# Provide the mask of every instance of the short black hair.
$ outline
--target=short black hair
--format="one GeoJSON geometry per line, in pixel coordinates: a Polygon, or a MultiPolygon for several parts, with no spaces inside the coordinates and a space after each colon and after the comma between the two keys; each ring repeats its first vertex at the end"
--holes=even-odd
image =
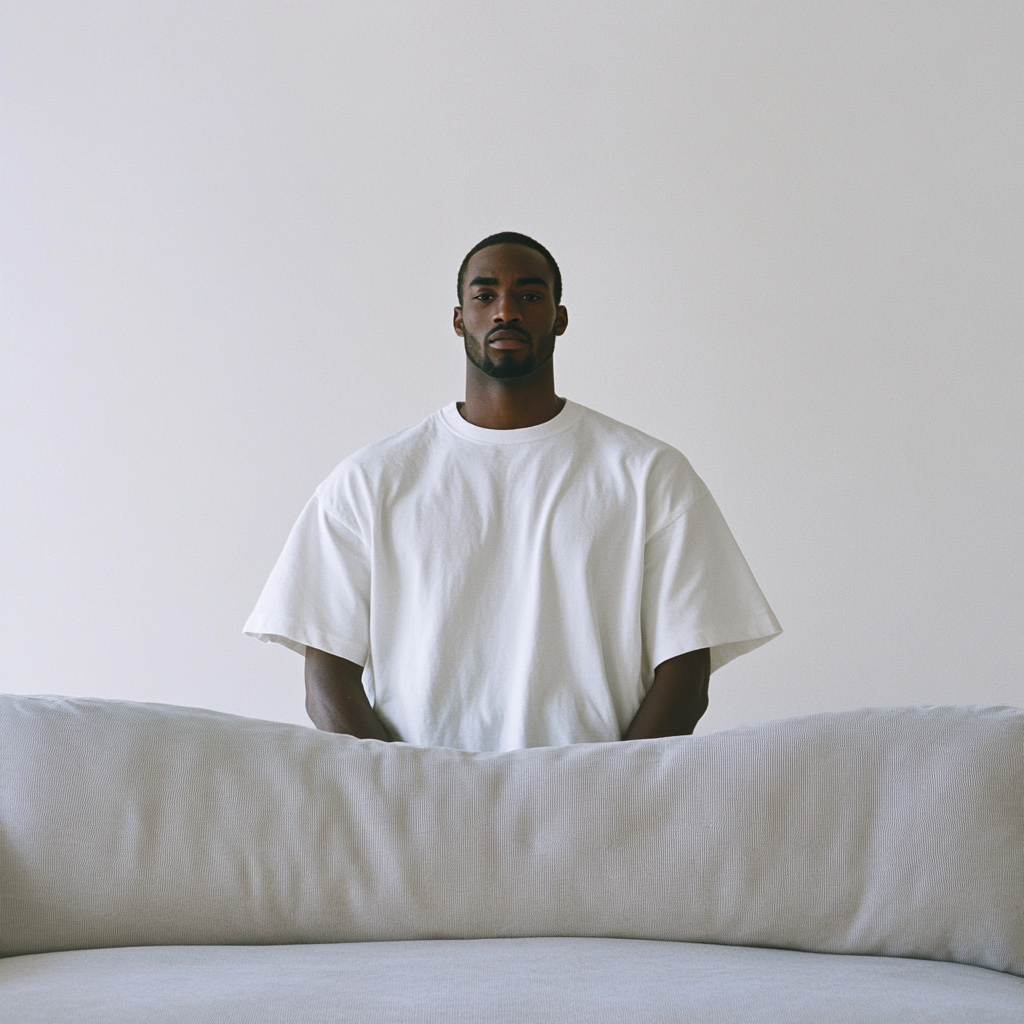
{"type": "Polygon", "coordinates": [[[553,296],[556,305],[560,304],[562,292],[562,282],[559,267],[549,251],[540,243],[526,235],[511,231],[504,231],[489,236],[480,241],[466,254],[459,269],[457,283],[457,293],[460,305],[463,300],[462,294],[463,280],[469,260],[478,251],[496,244],[518,244],[532,249],[540,253],[546,259],[553,276],[553,296]]]}

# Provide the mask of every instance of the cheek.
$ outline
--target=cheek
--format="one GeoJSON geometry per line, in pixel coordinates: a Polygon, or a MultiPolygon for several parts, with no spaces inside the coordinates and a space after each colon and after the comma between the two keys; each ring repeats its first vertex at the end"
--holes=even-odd
{"type": "Polygon", "coordinates": [[[466,333],[475,334],[480,333],[481,329],[486,330],[488,325],[486,317],[481,315],[480,310],[464,312],[462,320],[463,329],[466,333]]]}

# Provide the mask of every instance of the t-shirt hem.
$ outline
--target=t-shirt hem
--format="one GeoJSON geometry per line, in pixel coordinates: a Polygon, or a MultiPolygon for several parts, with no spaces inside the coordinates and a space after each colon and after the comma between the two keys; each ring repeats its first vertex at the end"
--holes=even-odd
{"type": "Polygon", "coordinates": [[[352,640],[331,635],[294,623],[270,622],[255,622],[250,618],[243,630],[244,634],[255,638],[265,643],[277,643],[304,657],[308,646],[348,660],[362,667],[368,659],[368,646],[352,640]]]}
{"type": "Polygon", "coordinates": [[[672,658],[691,651],[706,648],[710,648],[710,669],[712,673],[734,659],[763,645],[782,633],[781,627],[777,623],[766,621],[739,636],[732,634],[718,635],[698,634],[659,643],[652,653],[651,664],[653,668],[672,658]]]}

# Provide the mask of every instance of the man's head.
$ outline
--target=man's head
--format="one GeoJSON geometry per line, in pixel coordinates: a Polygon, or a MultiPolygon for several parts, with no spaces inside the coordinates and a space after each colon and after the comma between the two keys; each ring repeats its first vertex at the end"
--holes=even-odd
{"type": "Polygon", "coordinates": [[[467,254],[459,271],[458,290],[460,305],[455,308],[454,325],[456,333],[464,338],[466,353],[471,362],[491,377],[507,379],[525,377],[549,361],[554,351],[554,339],[566,330],[568,313],[561,304],[561,276],[557,265],[546,248],[527,236],[512,232],[503,232],[484,239],[467,254]]]}

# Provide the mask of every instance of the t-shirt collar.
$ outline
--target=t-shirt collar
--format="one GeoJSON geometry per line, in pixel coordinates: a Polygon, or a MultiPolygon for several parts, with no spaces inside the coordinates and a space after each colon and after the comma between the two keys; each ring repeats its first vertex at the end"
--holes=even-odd
{"type": "Polygon", "coordinates": [[[556,416],[546,422],[529,427],[504,430],[479,427],[466,421],[461,415],[454,401],[440,410],[438,414],[445,425],[456,434],[480,443],[502,445],[536,441],[548,438],[573,426],[583,413],[584,407],[567,399],[564,406],[556,416]]]}

